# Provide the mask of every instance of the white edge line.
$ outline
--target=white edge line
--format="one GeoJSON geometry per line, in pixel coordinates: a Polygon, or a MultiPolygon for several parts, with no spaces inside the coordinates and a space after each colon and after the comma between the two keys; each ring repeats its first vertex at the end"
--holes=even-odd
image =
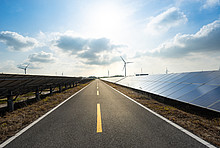
{"type": "Polygon", "coordinates": [[[26,131],[37,123],[51,113],[59,107],[69,100],[74,96],[76,95],[83,90],[88,87],[91,83],[85,87],[81,89],[65,100],[51,110],[36,120],[23,129],[7,140],[0,145],[0,148],[2,148],[9,144],[11,142],[26,131]]]}
{"type": "Polygon", "coordinates": [[[210,148],[216,148],[215,146],[202,139],[194,134],[185,129],[173,122],[169,120],[155,112],[143,105],[137,102],[131,98],[127,96],[121,92],[117,90],[109,85],[105,83],[108,86],[117,92],[124,96],[128,99],[132,101],[142,107],[158,117],[170,124],[186,134],[198,141],[206,146],[210,148]]]}

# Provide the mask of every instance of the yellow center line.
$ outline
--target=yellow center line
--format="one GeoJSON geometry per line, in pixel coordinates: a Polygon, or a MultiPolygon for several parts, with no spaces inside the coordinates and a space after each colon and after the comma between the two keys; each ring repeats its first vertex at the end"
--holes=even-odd
{"type": "Polygon", "coordinates": [[[97,89],[97,95],[99,95],[99,91],[97,89]]]}
{"type": "Polygon", "coordinates": [[[97,133],[98,133],[102,132],[102,128],[101,117],[100,104],[97,104],[97,133]]]}

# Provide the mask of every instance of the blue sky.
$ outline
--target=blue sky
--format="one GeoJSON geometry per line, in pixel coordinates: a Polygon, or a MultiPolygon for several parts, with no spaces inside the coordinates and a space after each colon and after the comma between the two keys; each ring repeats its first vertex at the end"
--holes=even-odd
{"type": "Polygon", "coordinates": [[[93,75],[100,76],[106,75],[109,69],[110,75],[123,74],[123,63],[120,58],[121,55],[128,61],[135,62],[128,65],[127,70],[128,75],[142,72],[151,74],[164,73],[167,67],[170,73],[174,73],[190,71],[215,70],[219,69],[220,63],[220,0],[167,0],[163,1],[155,0],[113,0],[109,1],[101,0],[32,0],[0,0],[0,72],[7,73],[23,73],[25,72],[17,67],[23,67],[30,63],[27,74],[37,74],[60,75],[64,72],[64,75],[85,76],[93,75]]]}

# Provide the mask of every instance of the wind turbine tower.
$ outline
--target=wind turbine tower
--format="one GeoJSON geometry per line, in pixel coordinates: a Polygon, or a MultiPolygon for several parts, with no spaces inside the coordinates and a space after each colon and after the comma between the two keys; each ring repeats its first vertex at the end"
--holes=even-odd
{"type": "Polygon", "coordinates": [[[28,66],[30,65],[30,62],[27,66],[23,67],[19,67],[17,68],[24,69],[25,73],[26,74],[28,66]]]}
{"type": "Polygon", "coordinates": [[[120,56],[122,60],[124,63],[123,71],[124,69],[125,71],[125,78],[126,76],[126,65],[130,63],[134,63],[132,62],[127,62],[120,56]]]}
{"type": "Polygon", "coordinates": [[[166,69],[166,74],[168,74],[168,72],[169,72],[167,68],[166,69]]]}

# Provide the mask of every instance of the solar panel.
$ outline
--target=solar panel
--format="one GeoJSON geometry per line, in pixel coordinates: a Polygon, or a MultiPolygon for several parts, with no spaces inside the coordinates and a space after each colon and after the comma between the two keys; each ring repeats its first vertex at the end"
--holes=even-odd
{"type": "MultiPolygon", "coordinates": [[[[196,86],[194,87],[193,85],[188,87],[187,89],[187,85],[191,84],[194,79],[199,79],[196,77],[200,77],[201,80],[201,76],[202,78],[206,78],[204,77],[208,75],[206,74],[212,73],[209,71],[207,72],[191,72],[187,75],[186,75],[183,77],[175,81],[176,85],[173,85],[173,87],[164,91],[165,92],[160,93],[162,96],[176,98],[177,96],[180,97],[180,95],[178,95],[178,93],[182,95],[182,93],[177,92],[182,90],[180,89],[184,89],[182,91],[186,93],[188,89],[189,90],[194,88],[193,87],[195,88],[196,86]]],[[[198,83],[200,83],[200,85],[197,86],[200,86],[201,84],[201,82],[199,81],[195,81],[198,83]]]]}
{"type": "Polygon", "coordinates": [[[181,83],[178,83],[176,84],[169,89],[162,93],[160,94],[163,96],[167,97],[172,94],[181,89],[185,86],[187,86],[181,83]]]}
{"type": "Polygon", "coordinates": [[[149,82],[145,84],[147,85],[143,85],[142,88],[145,90],[150,90],[148,89],[154,85],[156,85],[155,81],[156,82],[160,81],[160,80],[165,78],[169,76],[165,74],[158,75],[160,74],[157,75],[152,75],[152,79],[151,77],[148,81],[149,82]]]}
{"type": "Polygon", "coordinates": [[[169,74],[171,75],[166,75],[161,79],[160,79],[152,84],[153,85],[148,85],[147,88],[148,91],[153,92],[151,90],[158,87],[159,86],[163,83],[170,79],[170,76],[172,79],[173,74],[169,74]]]}
{"type": "Polygon", "coordinates": [[[174,92],[167,96],[169,98],[176,99],[187,93],[196,88],[202,85],[200,84],[180,84],[178,85],[180,89],[174,92]]]}
{"type": "MultiPolygon", "coordinates": [[[[203,72],[190,72],[186,73],[168,74],[162,74],[142,76],[132,77],[127,77],[116,82],[118,84],[129,87],[155,94],[172,99],[179,101],[206,108],[220,112],[220,71],[205,71],[203,72]]],[[[109,79],[104,79],[107,81],[111,81],[109,77],[109,79]]]]}
{"type": "Polygon", "coordinates": [[[198,98],[197,98],[194,100],[190,102],[190,103],[202,106],[209,107],[213,105],[218,101],[220,100],[220,86],[207,93],[198,98]]]}
{"type": "Polygon", "coordinates": [[[115,83],[120,80],[125,78],[123,77],[112,77],[108,78],[102,78],[102,80],[105,80],[110,82],[115,83]]]}
{"type": "Polygon", "coordinates": [[[187,84],[179,84],[182,85],[186,85],[183,88],[167,96],[170,98],[175,98],[173,99],[177,98],[177,99],[185,94],[186,94],[195,89],[196,89],[202,85],[213,79],[217,77],[218,76],[214,73],[216,72],[204,72],[191,78],[185,81],[186,82],[183,82],[187,84]]]}
{"type": "Polygon", "coordinates": [[[208,107],[214,110],[219,111],[220,105],[220,100],[217,101],[210,106],[208,107]]]}
{"type": "Polygon", "coordinates": [[[4,98],[8,96],[9,92],[13,93],[13,95],[19,95],[24,94],[31,91],[35,91],[37,88],[38,87],[41,89],[49,88],[50,87],[54,87],[59,85],[63,85],[71,83],[78,82],[82,80],[82,77],[73,77],[55,76],[48,76],[30,75],[26,75],[8,74],[0,74],[0,98],[4,98]]]}
{"type": "Polygon", "coordinates": [[[205,84],[209,85],[220,85],[220,74],[217,78],[213,79],[205,84]]]}
{"type": "Polygon", "coordinates": [[[216,77],[217,76],[212,74],[214,73],[211,71],[212,72],[209,71],[205,71],[207,72],[202,72],[197,75],[194,76],[189,79],[185,80],[186,83],[205,83],[212,79],[216,77]]]}
{"type": "Polygon", "coordinates": [[[159,94],[162,96],[166,96],[171,93],[169,92],[171,91],[168,91],[173,89],[173,88],[179,84],[180,83],[176,83],[174,82],[172,83],[171,83],[165,86],[158,91],[158,95],[159,94]]]}
{"type": "Polygon", "coordinates": [[[168,85],[166,84],[172,82],[174,78],[178,76],[180,74],[172,74],[174,75],[169,75],[171,76],[166,79],[162,79],[164,80],[160,82],[162,83],[158,83],[156,86],[155,84],[153,88],[151,87],[152,88],[148,90],[153,93],[157,93],[158,95],[158,91],[157,90],[161,88],[166,85],[168,85]]]}
{"type": "Polygon", "coordinates": [[[203,85],[199,87],[198,87],[195,89],[178,98],[178,100],[183,100],[181,101],[189,102],[196,98],[200,97],[200,96],[205,94],[210,91],[218,87],[219,86],[213,85],[203,85]]]}
{"type": "Polygon", "coordinates": [[[164,83],[164,85],[161,85],[163,86],[157,88],[157,90],[154,90],[159,94],[163,92],[167,89],[173,85],[176,85],[176,83],[174,83],[175,81],[185,76],[186,74],[187,76],[187,73],[183,73],[176,76],[176,77],[171,80],[170,79],[168,83],[164,83]]]}
{"type": "Polygon", "coordinates": [[[201,73],[199,72],[189,72],[188,74],[181,78],[175,81],[177,83],[185,82],[187,80],[193,77],[194,76],[198,75],[201,73]]]}

